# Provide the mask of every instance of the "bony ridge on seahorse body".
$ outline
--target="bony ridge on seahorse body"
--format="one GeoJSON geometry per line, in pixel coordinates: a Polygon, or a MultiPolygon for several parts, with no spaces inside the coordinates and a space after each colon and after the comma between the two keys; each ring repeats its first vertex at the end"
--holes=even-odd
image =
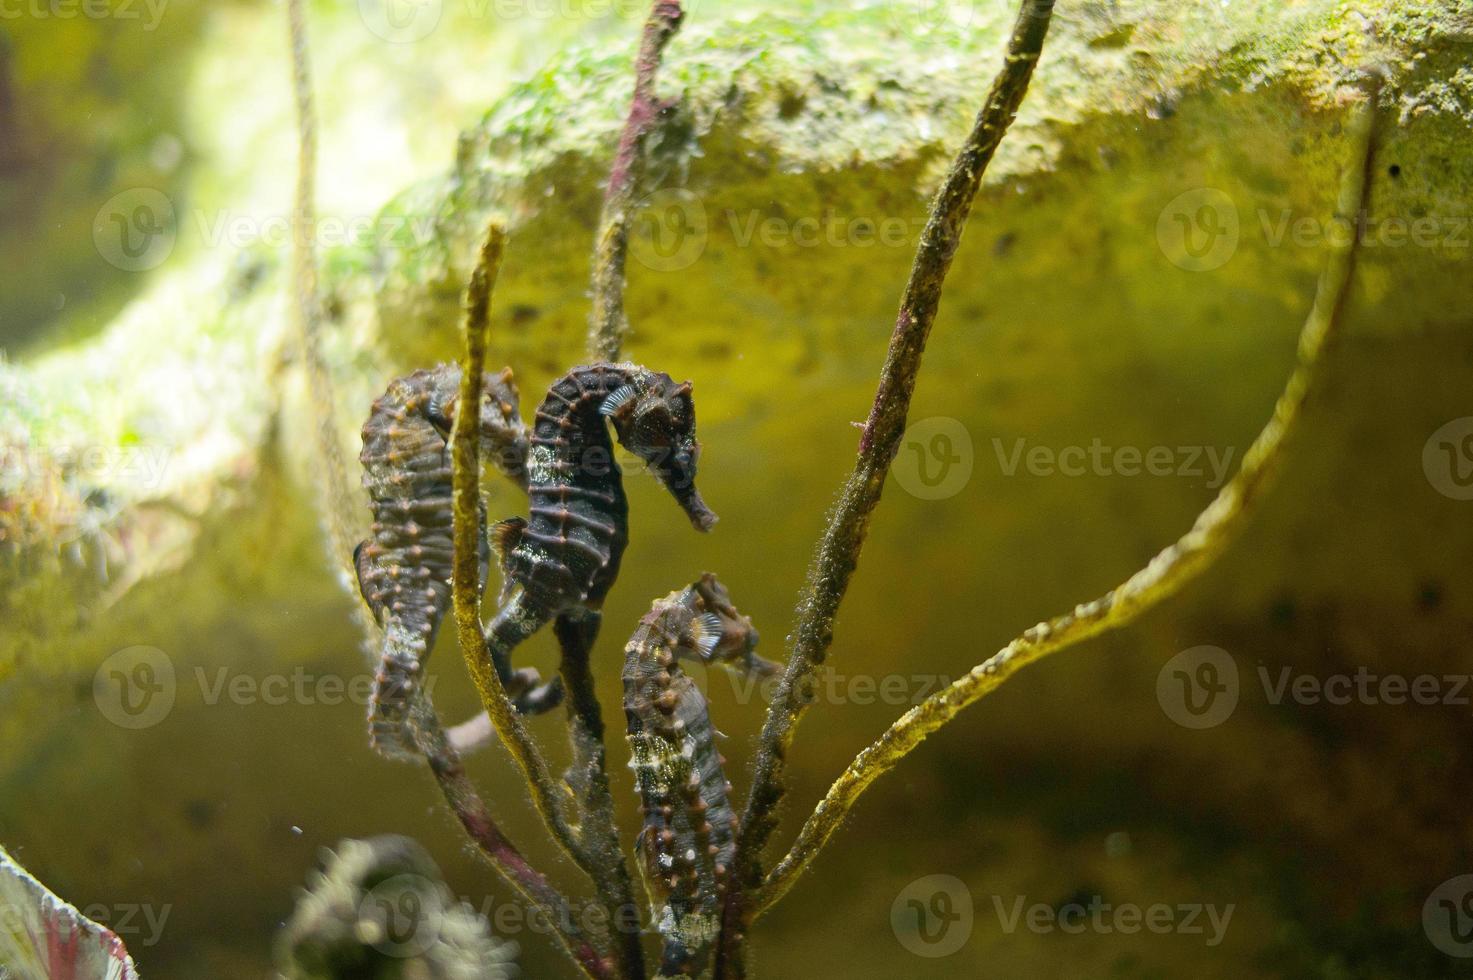
{"type": "MultiPolygon", "coordinates": [[[[425,696],[421,679],[437,630],[450,604],[450,584],[453,567],[453,519],[449,433],[459,396],[461,369],[455,364],[443,364],[395,379],[373,406],[362,431],[362,482],[369,495],[374,516],[371,537],[358,545],[353,556],[361,593],[385,632],[369,710],[370,741],[376,750],[391,758],[417,757],[409,719],[416,700],[425,696]]],[[[519,414],[517,393],[509,368],[499,376],[485,375],[479,427],[482,455],[518,486],[525,488],[528,434],[519,414]]],[[[523,675],[518,686],[531,688],[536,675],[523,675]]]]}
{"type": "Polygon", "coordinates": [[[724,587],[709,573],[691,585],[656,601],[628,642],[623,673],[624,703],[631,760],[643,816],[636,857],[664,944],[658,977],[702,977],[720,924],[720,912],[735,848],[736,817],[705,698],[680,661],[725,664],[755,676],[771,676],[779,666],[754,655],[758,636],[749,619],[736,612],[724,587]]]}
{"type": "Polygon", "coordinates": [[[509,692],[529,714],[547,710],[561,701],[561,686],[557,678],[535,691],[526,689],[525,675],[510,668],[513,649],[560,613],[599,610],[617,576],[628,537],[628,505],[609,434],[610,422],[621,445],[640,458],[677,501],[697,530],[707,531],[717,520],[694,486],[699,451],[690,382],[677,384],[667,375],[630,363],[596,363],[577,367],[553,383],[535,416],[527,460],[529,518],[504,520],[492,528],[492,543],[499,556],[505,584],[502,605],[486,630],[486,650],[509,692]]]}

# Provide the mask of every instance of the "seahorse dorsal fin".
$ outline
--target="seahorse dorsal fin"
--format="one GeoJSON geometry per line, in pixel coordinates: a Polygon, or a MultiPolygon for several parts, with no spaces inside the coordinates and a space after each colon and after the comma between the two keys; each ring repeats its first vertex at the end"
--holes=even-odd
{"type": "Polygon", "coordinates": [[[509,561],[511,553],[520,541],[527,524],[525,519],[518,517],[511,517],[492,524],[487,535],[502,578],[502,586],[498,599],[498,605],[504,605],[509,601],[517,583],[512,576],[509,561]]]}
{"type": "Polygon", "coordinates": [[[703,657],[709,657],[723,635],[724,627],[721,618],[713,613],[706,613],[693,620],[691,628],[692,638],[695,645],[703,657]]]}
{"type": "Polygon", "coordinates": [[[599,411],[601,416],[609,417],[636,396],[636,390],[632,384],[626,384],[611,392],[600,405],[599,411]]]}
{"type": "Polygon", "coordinates": [[[491,546],[498,559],[498,564],[504,567],[509,554],[518,544],[527,525],[527,521],[519,517],[512,517],[497,522],[491,526],[489,536],[491,546]]]}
{"type": "Polygon", "coordinates": [[[382,624],[384,604],[377,600],[369,585],[369,579],[372,568],[372,558],[369,550],[370,540],[363,540],[355,548],[353,554],[353,563],[361,595],[376,619],[382,624]]]}

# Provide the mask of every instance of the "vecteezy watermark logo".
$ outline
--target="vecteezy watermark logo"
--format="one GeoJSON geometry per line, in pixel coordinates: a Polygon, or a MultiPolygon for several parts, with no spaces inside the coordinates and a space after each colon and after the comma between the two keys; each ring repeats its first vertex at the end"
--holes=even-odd
{"type": "Polygon", "coordinates": [[[1232,446],[1222,449],[1212,446],[1108,446],[1098,436],[1088,445],[1074,445],[1057,448],[1044,445],[1029,445],[1025,437],[1016,438],[1009,447],[1003,439],[994,437],[991,445],[1003,476],[1012,477],[1021,469],[1032,476],[1049,477],[1056,475],[1075,477],[1090,475],[1106,477],[1171,476],[1193,479],[1206,478],[1206,488],[1217,489],[1226,481],[1236,450],[1232,446]]]}
{"type": "Polygon", "coordinates": [[[136,487],[156,490],[161,487],[175,450],[167,445],[108,446],[57,444],[0,448],[0,496],[28,483],[56,496],[51,512],[51,543],[59,550],[83,539],[95,540],[103,534],[121,509],[108,488],[119,480],[136,487]]]}
{"type": "Polygon", "coordinates": [[[820,215],[778,216],[754,209],[743,212],[727,209],[724,213],[732,240],[738,248],[757,246],[769,249],[864,248],[912,248],[924,225],[924,218],[887,215],[878,219],[866,216],[847,217],[829,208],[820,215]]]}
{"type": "Polygon", "coordinates": [[[961,29],[969,28],[976,17],[978,0],[893,0],[882,5],[888,21],[894,30],[912,37],[923,37],[942,27],[952,25],[961,29]]]}
{"type": "Polygon", "coordinates": [[[1240,237],[1240,217],[1236,205],[1227,194],[1214,188],[1197,188],[1180,194],[1167,204],[1158,217],[1156,233],[1159,246],[1168,260],[1181,269],[1198,272],[1215,270],[1226,264],[1235,254],[1240,237]]]}
{"type": "Polygon", "coordinates": [[[0,448],[0,473],[10,480],[21,478],[39,479],[44,477],[96,484],[121,480],[153,490],[160,488],[174,453],[173,447],[165,445],[104,446],[62,443],[53,445],[0,448]]]}
{"type": "MultiPolygon", "coordinates": [[[[125,940],[126,945],[133,949],[152,947],[160,941],[173,907],[169,904],[159,905],[124,903],[112,904],[92,903],[76,910],[81,916],[108,929],[125,940]]],[[[23,935],[34,912],[29,906],[0,903],[0,934],[23,935]]],[[[0,978],[9,978],[4,965],[0,963],[0,978]]]]}
{"type": "Polygon", "coordinates": [[[960,950],[969,940],[973,928],[974,916],[972,897],[967,885],[956,877],[945,874],[934,874],[912,881],[896,896],[891,909],[891,924],[895,937],[905,949],[921,957],[936,958],[948,956],[960,950]]]}
{"type": "Polygon", "coordinates": [[[441,924],[445,914],[444,896],[438,884],[418,875],[406,873],[394,876],[381,882],[365,895],[359,906],[358,930],[370,946],[387,956],[407,959],[422,956],[438,941],[441,924]]]}
{"type": "MultiPolygon", "coordinates": [[[[825,665],[807,682],[806,696],[810,701],[833,706],[865,706],[880,704],[896,707],[912,707],[950,686],[955,679],[946,675],[926,673],[842,674],[825,665]]],[[[743,705],[755,703],[771,704],[783,679],[780,673],[764,677],[722,667],[709,667],[697,661],[682,659],[680,668],[690,676],[703,695],[710,696],[714,691],[743,705]]]]}
{"type": "Polygon", "coordinates": [[[1156,689],[1158,702],[1169,719],[1188,729],[1205,729],[1220,725],[1230,717],[1237,705],[1239,696],[1239,677],[1236,662],[1227,651],[1219,647],[1203,645],[1180,652],[1164,665],[1158,675],[1156,689]]]}
{"type": "MultiPolygon", "coordinates": [[[[483,19],[489,15],[501,20],[509,20],[521,18],[556,19],[567,21],[589,20],[616,17],[631,17],[649,9],[648,0],[467,0],[466,7],[474,18],[483,19]]],[[[682,5],[688,17],[693,11],[694,2],[688,0],[682,5]]]]}
{"type": "Polygon", "coordinates": [[[1473,958],[1473,874],[1464,874],[1449,879],[1437,887],[1427,898],[1422,909],[1422,923],[1427,938],[1441,952],[1456,958],[1473,958]]]}
{"type": "Polygon", "coordinates": [[[667,188],[653,193],[636,205],[630,219],[628,248],[635,260],[651,270],[664,272],[684,270],[694,264],[705,250],[709,237],[709,223],[704,201],[694,192],[681,188],[667,188]]]}
{"type": "Polygon", "coordinates": [[[209,212],[194,210],[193,231],[202,245],[212,248],[227,247],[239,250],[261,244],[271,248],[284,249],[299,241],[309,242],[326,249],[344,247],[387,246],[395,248],[411,248],[433,242],[438,220],[435,216],[410,217],[405,215],[384,214],[347,216],[320,215],[311,226],[301,225],[290,213],[260,214],[236,213],[226,210],[209,212]]]}
{"type": "Polygon", "coordinates": [[[1306,673],[1296,673],[1291,666],[1280,667],[1276,676],[1265,666],[1259,665],[1257,672],[1266,700],[1270,705],[1277,706],[1287,703],[1304,706],[1343,706],[1353,704],[1368,706],[1442,705],[1467,707],[1470,702],[1470,676],[1466,674],[1378,674],[1363,665],[1351,672],[1318,676],[1306,673]]]}
{"type": "Polygon", "coordinates": [[[961,491],[970,481],[974,465],[974,453],[970,434],[965,426],[955,418],[937,416],[919,420],[909,427],[902,438],[898,455],[891,468],[892,474],[903,489],[921,500],[937,500],[952,497],[961,491]]]}
{"type": "Polygon", "coordinates": [[[1211,903],[1172,903],[1159,902],[1144,906],[1132,902],[1108,903],[1099,895],[1070,900],[1060,904],[1029,902],[1027,895],[1014,896],[1010,904],[1002,896],[993,895],[991,902],[1002,932],[1010,936],[1022,928],[1037,934],[1062,933],[1068,935],[1091,933],[1097,935],[1122,934],[1129,935],[1144,931],[1159,935],[1204,936],[1207,947],[1217,947],[1223,940],[1235,910],[1233,903],[1220,907],[1211,903]]]}
{"type": "Polygon", "coordinates": [[[1299,248],[1315,248],[1327,243],[1336,248],[1343,248],[1353,240],[1359,230],[1362,247],[1393,249],[1409,247],[1444,250],[1450,252],[1466,252],[1473,244],[1469,237],[1470,219],[1468,215],[1422,215],[1413,219],[1397,215],[1377,215],[1361,212],[1353,216],[1338,215],[1328,218],[1305,215],[1296,216],[1291,209],[1281,209],[1276,215],[1260,208],[1258,217],[1263,239],[1271,247],[1277,248],[1287,243],[1299,248]]]}
{"type": "MultiPolygon", "coordinates": [[[[348,675],[333,673],[314,673],[299,665],[289,671],[259,675],[233,672],[225,665],[210,670],[198,665],[180,679],[170,658],[157,648],[138,646],[118,651],[103,662],[94,675],[93,697],[104,716],[121,727],[132,729],[150,728],[165,719],[175,704],[182,684],[191,697],[197,688],[199,703],[209,708],[224,704],[240,707],[334,707],[346,704],[368,707],[375,695],[376,679],[372,671],[348,675]]],[[[432,694],[438,678],[430,674],[420,681],[426,694],[432,694]]]]}
{"type": "Polygon", "coordinates": [[[369,31],[389,43],[412,43],[423,39],[435,30],[442,16],[442,0],[358,0],[358,10],[360,18],[369,31]]]}
{"type": "MultiPolygon", "coordinates": [[[[1420,674],[1378,673],[1363,665],[1351,671],[1320,675],[1298,671],[1292,666],[1270,667],[1260,664],[1253,673],[1266,705],[1273,707],[1414,706],[1468,706],[1473,700],[1473,674],[1420,674]]],[[[1166,715],[1179,724],[1196,729],[1212,727],[1226,721],[1244,694],[1256,691],[1250,682],[1240,686],[1238,670],[1232,657],[1219,647],[1204,646],[1181,652],[1164,666],[1157,679],[1157,697],[1166,715]]]]}
{"type": "Polygon", "coordinates": [[[123,939],[129,947],[135,949],[152,947],[160,941],[173,907],[170,903],[160,906],[125,903],[110,905],[97,903],[82,907],[78,911],[85,917],[107,928],[123,939]]]}
{"type": "Polygon", "coordinates": [[[162,650],[148,646],[133,646],[118,651],[105,659],[93,676],[93,698],[100,712],[112,723],[126,729],[144,729],[156,725],[168,715],[174,705],[177,689],[174,664],[162,650]]]}
{"type": "Polygon", "coordinates": [[[1452,420],[1436,430],[1424,445],[1422,460],[1424,472],[1430,484],[1441,494],[1455,500],[1473,500],[1473,415],[1452,420]]]}
{"type": "Polygon", "coordinates": [[[167,6],[168,0],[0,0],[0,21],[28,18],[38,20],[71,20],[79,17],[92,20],[143,21],[142,30],[150,33],[157,28],[167,6]]]}
{"type": "Polygon", "coordinates": [[[173,204],[167,196],[154,188],[134,188],[112,196],[98,211],[93,222],[93,239],[95,247],[104,260],[119,269],[131,272],[151,270],[164,262],[172,251],[176,237],[176,222],[173,204]]]}

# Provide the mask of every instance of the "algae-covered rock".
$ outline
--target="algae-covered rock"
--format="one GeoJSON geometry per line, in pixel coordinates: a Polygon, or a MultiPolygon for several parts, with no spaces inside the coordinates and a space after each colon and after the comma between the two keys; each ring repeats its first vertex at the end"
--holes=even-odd
{"type": "MultiPolygon", "coordinates": [[[[1280,673],[1467,674],[1469,525],[1456,445],[1473,371],[1469,333],[1473,6],[1402,1],[1064,2],[1028,101],[990,171],[943,300],[903,450],[835,636],[835,691],[805,724],[793,762],[795,818],[855,751],[911,702],[982,659],[1022,628],[1111,587],[1190,524],[1262,424],[1287,374],[1333,222],[1346,108],[1371,72],[1383,74],[1387,125],[1350,329],[1262,519],[1215,571],[1139,626],[1025,674],[879,785],[847,833],[755,937],[757,963],[773,976],[831,973],[837,955],[879,975],[1214,975],[1319,970],[1341,976],[1439,975],[1449,961],[1421,932],[1421,903],[1473,847],[1455,792],[1473,772],[1465,711],[1275,702],[1280,673]],[[1233,904],[1238,917],[1210,953],[1196,937],[1008,931],[993,910],[1020,897],[1054,907],[1075,895],[1128,903],[1233,904]],[[917,958],[894,940],[890,902],[932,871],[965,879],[978,910],[972,942],[953,958],[917,958]],[[1232,719],[1206,732],[1178,728],[1157,698],[1158,671],[1173,653],[1208,644],[1228,650],[1244,685],[1232,719]],[[903,677],[899,703],[866,683],[903,677]]],[[[245,941],[218,937],[197,871],[220,842],[252,872],[231,893],[267,921],[305,854],[285,829],[300,824],[322,844],[351,833],[365,798],[382,826],[446,842],[439,860],[485,889],[485,871],[467,867],[444,820],[426,822],[427,786],[366,757],[357,705],[212,702],[216,670],[259,680],[304,665],[320,674],[359,672],[347,609],[321,556],[308,492],[317,408],[307,404],[285,324],[284,255],[259,244],[181,250],[94,340],[0,368],[0,445],[15,454],[98,446],[109,463],[32,468],[0,486],[0,616],[1,737],[21,748],[0,780],[0,830],[62,853],[58,839],[100,841],[97,819],[46,805],[58,760],[199,772],[232,757],[235,789],[201,788],[183,772],[157,778],[145,827],[119,829],[107,859],[71,865],[76,877],[170,895],[197,918],[155,955],[180,969],[245,941]],[[140,644],[159,650],[177,677],[173,712],[143,731],[117,729],[96,709],[93,672],[108,656],[140,644]],[[165,450],[151,480],[120,462],[131,447],[165,450]]],[[[705,451],[701,481],[723,524],[697,539],[649,481],[631,477],[633,540],[605,618],[605,647],[616,648],[650,600],[704,569],[718,571],[780,657],[780,638],[825,508],[850,461],[930,191],[991,80],[1012,3],[958,4],[693,4],[660,78],[682,105],[655,133],[629,267],[630,358],[694,381],[705,451]]],[[[487,217],[506,216],[514,232],[495,301],[492,357],[516,368],[528,413],[548,380],[582,357],[590,244],[608,160],[628,99],[633,27],[566,48],[440,152],[444,170],[394,194],[361,241],[326,250],[327,338],[346,451],[371,399],[397,371],[455,355],[458,297],[487,217]]],[[[718,688],[711,707],[739,774],[761,704],[718,688]]],[[[435,654],[448,705],[470,705],[452,649],[435,654]]],[[[365,160],[324,153],[324,188],[365,160]]],[[[534,827],[511,813],[509,830],[538,857],[534,827]]],[[[437,35],[393,57],[432,59],[437,35]]],[[[599,690],[617,703],[616,671],[607,669],[599,690]]]]}

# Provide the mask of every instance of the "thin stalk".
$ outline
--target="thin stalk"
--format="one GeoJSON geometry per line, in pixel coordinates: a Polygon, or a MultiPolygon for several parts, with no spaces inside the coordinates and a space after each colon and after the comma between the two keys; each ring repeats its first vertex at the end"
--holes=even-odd
{"type": "Polygon", "coordinates": [[[491,292],[504,250],[505,232],[499,224],[492,224],[481,249],[480,257],[466,293],[466,346],[462,364],[461,386],[451,436],[454,538],[453,606],[460,648],[492,726],[529,784],[534,805],[554,838],[581,868],[593,876],[592,867],[564,811],[563,800],[546,762],[521,717],[512,704],[486,652],[481,616],[480,539],[481,523],[479,485],[480,451],[477,427],[481,399],[491,292]]]}
{"type": "Polygon", "coordinates": [[[786,759],[796,726],[813,698],[814,683],[832,642],[834,620],[859,559],[871,516],[880,499],[886,475],[899,447],[927,338],[939,307],[942,288],[985,171],[1024,98],[1051,22],[1052,0],[1024,0],[1008,42],[1004,65],[932,204],[902,299],[874,401],[860,440],[856,463],[831,514],[799,601],[787,666],[769,709],[759,740],[752,786],[742,820],[736,859],[736,877],[727,900],[716,976],[743,976],[742,939],[748,919],[743,895],[761,885],[760,854],[777,824],[777,811],[784,796],[786,759]]]}
{"type": "MultiPolygon", "coordinates": [[[[358,593],[349,560],[356,542],[357,505],[340,439],[331,378],[321,351],[322,309],[319,294],[316,248],[315,171],[317,152],[317,127],[312,88],[309,45],[303,0],[288,0],[287,7],[297,128],[298,158],[293,215],[293,299],[291,311],[309,385],[309,396],[317,419],[316,438],[320,465],[314,467],[322,509],[321,518],[326,535],[330,559],[341,585],[353,595],[358,593]]],[[[354,603],[355,616],[364,635],[371,638],[378,630],[362,603],[354,603]]]]}
{"type": "Polygon", "coordinates": [[[594,360],[617,361],[629,324],[624,309],[625,274],[630,214],[641,168],[643,144],[659,114],[670,107],[655,95],[655,83],[665,46],[678,30],[684,15],[680,0],[655,0],[643,29],[635,70],[635,86],[631,107],[622,132],[606,189],[596,242],[592,280],[593,307],[590,319],[589,349],[594,360]]]}
{"type": "Polygon", "coordinates": [[[1029,664],[1128,622],[1176,593],[1217,559],[1250,518],[1285,459],[1285,447],[1315,389],[1324,352],[1341,334],[1370,198],[1376,144],[1375,127],[1377,93],[1373,87],[1351,130],[1356,134],[1357,157],[1346,168],[1337,204],[1337,219],[1346,222],[1353,231],[1334,247],[1319,280],[1316,298],[1300,335],[1297,364],[1270,418],[1243,458],[1240,470],[1196,520],[1192,529],[1117,588],[1063,615],[1034,626],[969,673],[907,712],[873,744],[862,751],[830,788],[800,832],[790,851],[768,876],[752,908],[758,915],[784,896],[850,812],[863,791],[932,733],[1029,664]]]}

